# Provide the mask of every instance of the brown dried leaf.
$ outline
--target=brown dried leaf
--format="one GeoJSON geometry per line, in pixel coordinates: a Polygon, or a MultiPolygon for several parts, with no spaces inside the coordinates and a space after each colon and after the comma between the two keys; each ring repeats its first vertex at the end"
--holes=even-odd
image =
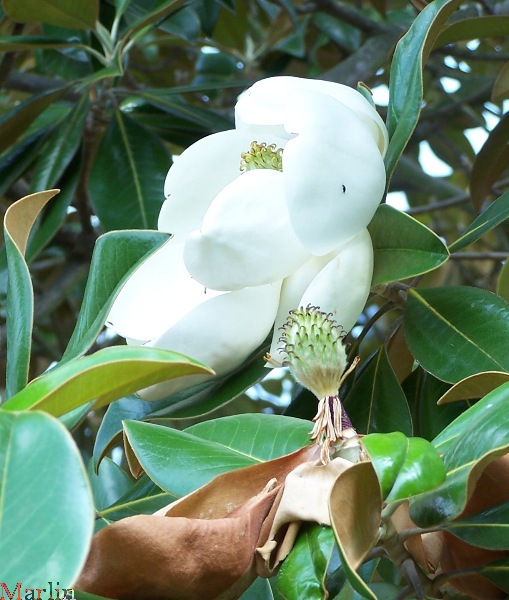
{"type": "Polygon", "coordinates": [[[254,556],[262,525],[267,518],[271,507],[288,474],[304,462],[317,460],[320,452],[318,446],[308,446],[291,454],[269,461],[220,475],[203,487],[152,515],[141,515],[124,519],[105,528],[95,535],[86,565],[75,587],[96,594],[126,600],[134,599],[167,600],[226,600],[237,598],[256,577],[254,556]]]}
{"type": "Polygon", "coordinates": [[[268,488],[222,519],[191,519],[183,517],[168,517],[152,515],[140,515],[124,519],[107,527],[94,536],[87,563],[75,587],[84,591],[121,600],[210,600],[220,597],[224,600],[236,598],[239,594],[238,583],[242,579],[243,588],[247,588],[256,576],[253,569],[254,551],[262,524],[268,513],[277,493],[274,481],[268,488]]]}
{"type": "Polygon", "coordinates": [[[303,463],[317,459],[319,455],[319,448],[315,445],[311,445],[279,458],[219,475],[207,484],[194,492],[159,510],[156,514],[175,517],[184,516],[189,518],[210,519],[222,517],[251,498],[272,479],[276,479],[278,484],[283,484],[288,474],[303,463]]]}

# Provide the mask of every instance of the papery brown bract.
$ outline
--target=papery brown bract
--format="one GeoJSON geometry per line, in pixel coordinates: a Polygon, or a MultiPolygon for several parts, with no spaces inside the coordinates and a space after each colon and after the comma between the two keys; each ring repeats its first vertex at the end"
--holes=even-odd
{"type": "Polygon", "coordinates": [[[103,529],[94,536],[86,565],[74,587],[92,593],[122,600],[232,600],[239,597],[257,576],[254,559],[260,532],[278,492],[282,487],[288,474],[301,464],[310,461],[316,462],[320,453],[318,446],[309,446],[283,457],[220,475],[203,487],[152,515],[142,515],[126,518],[103,529]]]}

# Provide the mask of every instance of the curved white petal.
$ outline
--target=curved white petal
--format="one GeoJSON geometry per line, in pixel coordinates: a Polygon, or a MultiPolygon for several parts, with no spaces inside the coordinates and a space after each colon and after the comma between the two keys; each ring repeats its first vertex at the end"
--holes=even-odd
{"type": "MultiPolygon", "coordinates": [[[[373,250],[370,235],[365,228],[341,248],[334,258],[327,263],[312,280],[300,298],[291,308],[305,307],[309,305],[318,307],[326,313],[332,313],[334,319],[345,331],[349,331],[356,322],[363,310],[370,291],[373,269],[373,250]]],[[[275,329],[270,352],[274,364],[282,362],[286,356],[280,351],[278,341],[281,333],[275,329]]],[[[277,319],[281,319],[283,315],[278,314],[277,319]]],[[[308,274],[313,273],[310,268],[308,274]]],[[[282,290],[282,298],[285,296],[282,290]]]]}
{"type": "Polygon", "coordinates": [[[165,245],[146,260],[131,276],[121,290],[110,311],[107,322],[119,335],[143,343],[160,335],[198,305],[222,293],[209,290],[205,291],[204,287],[191,278],[185,267],[182,256],[184,246],[171,239],[165,245]]]}
{"type": "Polygon", "coordinates": [[[357,118],[356,114],[334,99],[320,94],[304,92],[296,94],[292,107],[287,113],[287,124],[296,130],[298,135],[287,143],[283,156],[283,169],[290,219],[298,238],[312,254],[322,255],[332,251],[367,226],[383,196],[385,185],[385,169],[381,154],[363,122],[357,118]]]}
{"type": "MultiPolygon", "coordinates": [[[[268,285],[245,289],[221,295],[199,305],[162,335],[146,345],[167,349],[182,353],[202,362],[213,369],[218,376],[237,368],[255,350],[263,343],[270,331],[277,311],[281,282],[268,285]]],[[[141,397],[150,400],[160,399],[205,379],[207,376],[192,376],[166,382],[149,387],[139,393],[141,397]]]]}
{"type": "Polygon", "coordinates": [[[159,230],[172,232],[179,242],[193,230],[199,228],[204,215],[216,195],[226,186],[240,175],[241,153],[249,150],[251,141],[274,143],[280,147],[284,145],[286,140],[271,136],[264,135],[261,131],[258,139],[253,137],[254,131],[239,132],[234,129],[208,136],[193,144],[180,155],[168,172],[165,183],[164,192],[167,199],[164,203],[160,212],[158,226],[159,230]]]}
{"type": "Polygon", "coordinates": [[[280,171],[257,169],[244,174],[222,190],[214,200],[203,220],[201,230],[192,233],[185,244],[184,259],[188,270],[196,280],[208,288],[219,290],[231,290],[261,285],[282,279],[297,268],[308,258],[309,254],[298,240],[290,224],[284,190],[284,177],[280,171]]]}
{"type": "Polygon", "coordinates": [[[296,93],[303,91],[316,92],[334,98],[353,111],[368,127],[383,157],[388,145],[388,132],[382,119],[375,109],[362,94],[350,87],[330,81],[317,80],[286,76],[263,79],[257,82],[240,96],[236,106],[236,127],[240,130],[258,125],[277,127],[285,123],[285,114],[292,103],[296,93]]]}

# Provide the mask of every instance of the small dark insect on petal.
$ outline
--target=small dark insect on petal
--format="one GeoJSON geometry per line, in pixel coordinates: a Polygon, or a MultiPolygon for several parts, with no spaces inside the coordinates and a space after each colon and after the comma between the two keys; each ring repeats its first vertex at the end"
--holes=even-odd
{"type": "Polygon", "coordinates": [[[346,187],[343,183],[342,188],[342,192],[345,193],[346,193],[346,187]]]}

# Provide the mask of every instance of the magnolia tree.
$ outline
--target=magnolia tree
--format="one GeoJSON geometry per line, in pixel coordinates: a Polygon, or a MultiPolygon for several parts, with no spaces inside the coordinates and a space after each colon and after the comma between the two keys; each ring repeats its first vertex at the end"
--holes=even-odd
{"type": "Polygon", "coordinates": [[[5,215],[2,279],[6,377],[0,413],[0,586],[3,598],[45,598],[199,600],[474,598],[503,599],[509,591],[509,352],[509,268],[504,263],[509,247],[504,221],[509,216],[508,123],[503,104],[509,93],[509,73],[501,39],[509,27],[502,3],[462,4],[457,0],[435,0],[429,4],[313,2],[137,0],[3,0],[1,34],[0,188],[5,215]],[[441,159],[442,176],[425,159],[425,152],[441,159]]]}

